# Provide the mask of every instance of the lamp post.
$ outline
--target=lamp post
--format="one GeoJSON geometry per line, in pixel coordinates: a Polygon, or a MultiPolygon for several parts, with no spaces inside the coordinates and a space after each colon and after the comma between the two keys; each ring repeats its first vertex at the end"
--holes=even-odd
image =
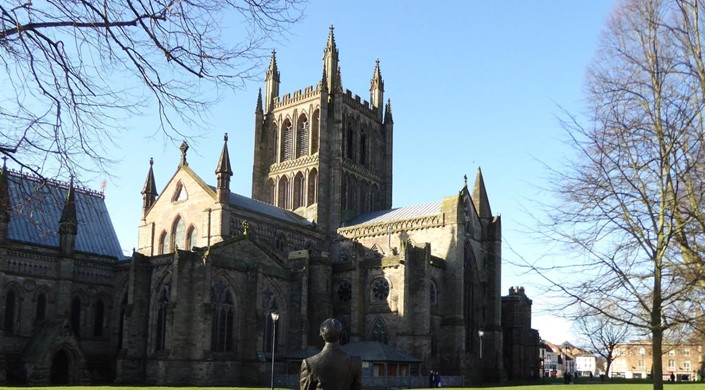
{"type": "Polygon", "coordinates": [[[482,330],[478,330],[479,342],[480,340],[479,347],[479,356],[481,360],[482,358],[483,347],[482,343],[483,341],[484,331],[482,330]]]}
{"type": "Polygon", "coordinates": [[[271,313],[273,331],[272,334],[272,356],[271,379],[271,390],[275,389],[274,388],[274,379],[275,357],[276,335],[276,323],[279,318],[279,314],[275,312],[271,313]]]}

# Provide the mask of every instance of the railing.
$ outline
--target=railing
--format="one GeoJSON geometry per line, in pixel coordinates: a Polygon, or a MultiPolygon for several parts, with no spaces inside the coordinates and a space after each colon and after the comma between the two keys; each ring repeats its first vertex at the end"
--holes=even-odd
{"type": "MultiPolygon", "coordinates": [[[[394,376],[372,377],[364,376],[362,379],[363,388],[378,388],[382,389],[391,388],[428,388],[429,381],[427,376],[394,376]]],[[[279,387],[297,389],[299,384],[300,379],[299,375],[275,375],[275,386],[279,387]]],[[[442,376],[442,383],[443,387],[464,387],[464,376],[442,376]]]]}

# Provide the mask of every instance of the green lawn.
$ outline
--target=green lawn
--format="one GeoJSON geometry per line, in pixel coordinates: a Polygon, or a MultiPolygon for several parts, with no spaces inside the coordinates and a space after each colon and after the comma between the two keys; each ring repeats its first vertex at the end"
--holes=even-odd
{"type": "MultiPolygon", "coordinates": [[[[569,386],[578,390],[649,390],[653,387],[651,383],[635,384],[607,383],[601,384],[598,383],[566,385],[562,384],[531,385],[521,386],[487,387],[481,387],[484,390],[558,390],[556,386],[569,386]]],[[[25,390],[55,390],[59,389],[64,390],[129,390],[144,389],[145,387],[99,386],[88,387],[74,386],[68,387],[0,387],[0,389],[25,390]]],[[[260,387],[256,388],[244,387],[239,387],[235,388],[231,387],[146,387],[151,390],[254,390],[269,389],[269,387],[260,387]]],[[[664,390],[705,390],[705,383],[685,383],[664,383],[664,390]]],[[[444,388],[450,390],[462,388],[444,388]]],[[[288,390],[281,388],[277,388],[277,390],[288,390]]]]}

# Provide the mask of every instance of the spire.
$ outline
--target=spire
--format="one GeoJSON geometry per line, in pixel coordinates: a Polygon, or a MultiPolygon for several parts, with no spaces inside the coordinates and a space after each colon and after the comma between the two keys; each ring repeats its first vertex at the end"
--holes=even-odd
{"type": "Polygon", "coordinates": [[[156,188],[156,186],[153,171],[153,158],[150,158],[149,164],[150,165],[148,173],[143,189],[141,193],[143,196],[143,219],[145,218],[148,210],[153,205],[158,194],[156,188]]]}
{"type": "Polygon", "coordinates": [[[261,88],[259,88],[256,106],[256,110],[255,113],[261,113],[263,112],[262,97],[262,93],[261,88]]]}
{"type": "Polygon", "coordinates": [[[8,180],[8,174],[6,166],[7,157],[4,155],[2,169],[0,172],[0,242],[4,241],[7,237],[8,228],[10,217],[10,198],[8,180]]]}
{"type": "Polygon", "coordinates": [[[375,67],[371,81],[370,91],[377,89],[384,91],[384,85],[380,69],[380,60],[376,58],[376,63],[375,67]]]}
{"type": "Polygon", "coordinates": [[[231,167],[228,149],[227,147],[228,135],[226,132],[224,138],[224,143],[220,158],[215,172],[217,177],[217,194],[219,203],[228,203],[230,195],[230,190],[229,186],[231,177],[233,173],[231,167]]]}
{"type": "Polygon", "coordinates": [[[320,83],[321,87],[321,90],[328,90],[326,68],[325,63],[323,67],[323,71],[322,78],[320,83]]]}
{"type": "Polygon", "coordinates": [[[272,49],[272,53],[269,66],[266,74],[265,81],[273,80],[277,82],[280,82],[280,73],[278,70],[276,59],[276,51],[272,49]]]}
{"type": "Polygon", "coordinates": [[[340,83],[340,74],[338,51],[335,41],[333,24],[331,25],[326,46],[324,49],[323,58],[324,65],[325,83],[329,91],[333,93],[341,89],[342,83],[340,83]]]}
{"type": "Polygon", "coordinates": [[[277,51],[273,50],[268,70],[267,71],[265,79],[265,92],[264,111],[268,112],[272,111],[274,99],[278,98],[279,94],[280,76],[277,65],[276,60],[276,52],[277,51]]]}
{"type": "Polygon", "coordinates": [[[478,166],[473,193],[473,201],[479,217],[482,218],[491,218],[492,214],[486,190],[482,173],[480,168],[478,166]]]}
{"type": "Polygon", "coordinates": [[[73,254],[75,247],[75,241],[77,233],[77,223],[74,185],[73,180],[73,176],[71,176],[69,187],[59,223],[59,245],[63,255],[68,256],[73,254]]]}
{"type": "Polygon", "coordinates": [[[392,108],[390,99],[388,99],[385,109],[384,124],[393,124],[392,108]]]}
{"type": "Polygon", "coordinates": [[[383,121],[383,111],[384,83],[382,79],[379,63],[381,62],[377,58],[375,67],[371,81],[370,90],[370,103],[372,108],[376,111],[378,116],[377,120],[381,122],[383,121]]]}

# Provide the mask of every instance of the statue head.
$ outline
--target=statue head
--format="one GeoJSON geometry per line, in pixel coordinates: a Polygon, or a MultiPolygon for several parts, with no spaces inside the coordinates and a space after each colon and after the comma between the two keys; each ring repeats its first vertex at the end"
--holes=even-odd
{"type": "Polygon", "coordinates": [[[324,341],[331,343],[335,343],[339,342],[343,330],[343,326],[341,322],[336,319],[331,318],[324,320],[320,327],[320,334],[324,341]]]}

